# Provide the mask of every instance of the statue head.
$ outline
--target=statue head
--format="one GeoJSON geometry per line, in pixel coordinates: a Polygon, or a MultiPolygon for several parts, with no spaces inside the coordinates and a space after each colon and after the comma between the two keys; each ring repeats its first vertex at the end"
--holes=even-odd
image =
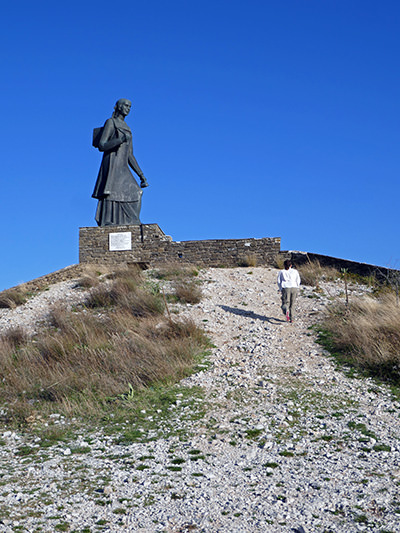
{"type": "Polygon", "coordinates": [[[127,99],[122,98],[117,101],[114,107],[114,111],[113,116],[114,117],[118,115],[123,115],[121,116],[125,117],[129,114],[131,107],[131,101],[127,99]]]}

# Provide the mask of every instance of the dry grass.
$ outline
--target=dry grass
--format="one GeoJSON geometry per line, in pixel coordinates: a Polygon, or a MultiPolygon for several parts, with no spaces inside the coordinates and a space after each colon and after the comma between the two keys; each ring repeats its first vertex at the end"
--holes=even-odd
{"type": "Polygon", "coordinates": [[[192,304],[199,303],[202,297],[202,292],[198,282],[194,279],[199,275],[199,270],[192,265],[182,265],[171,263],[150,271],[150,274],[153,278],[164,281],[171,282],[170,284],[166,284],[169,288],[167,296],[169,300],[192,304]],[[170,291],[172,288],[172,294],[170,291]]]}
{"type": "Polygon", "coordinates": [[[152,277],[162,280],[168,280],[173,281],[192,278],[198,276],[199,270],[196,266],[192,265],[184,265],[173,263],[169,263],[159,267],[151,271],[152,277]]]}
{"type": "Polygon", "coordinates": [[[111,310],[117,306],[119,308],[136,317],[141,317],[163,313],[164,307],[162,300],[159,294],[152,293],[144,284],[141,270],[137,267],[133,267],[119,270],[109,274],[107,280],[97,287],[93,288],[88,297],[86,302],[86,306],[93,309],[98,308],[105,308],[111,310]]]}
{"type": "Polygon", "coordinates": [[[257,265],[257,258],[255,254],[248,254],[238,260],[238,266],[241,267],[256,267],[257,265]]]}
{"type": "Polygon", "coordinates": [[[110,269],[105,266],[95,265],[90,264],[86,265],[82,265],[81,270],[81,276],[77,282],[77,286],[85,289],[89,289],[98,286],[100,282],[106,275],[110,275],[111,272],[110,269]]]}
{"type": "Polygon", "coordinates": [[[164,308],[161,298],[151,293],[132,279],[124,278],[126,279],[117,279],[107,284],[103,284],[93,289],[90,293],[86,303],[88,308],[106,308],[111,310],[117,306],[133,316],[140,317],[162,313],[164,308]]]}
{"type": "Polygon", "coordinates": [[[174,284],[175,294],[178,300],[183,303],[195,304],[200,302],[202,297],[202,291],[198,284],[194,281],[179,281],[174,284]]]}
{"type": "Polygon", "coordinates": [[[360,368],[366,369],[383,378],[388,378],[400,382],[400,308],[397,304],[395,293],[385,293],[379,298],[366,297],[350,302],[348,308],[343,304],[339,304],[332,307],[323,327],[329,332],[329,337],[333,350],[340,353],[350,362],[360,368]]]}
{"type": "MultiPolygon", "coordinates": [[[[0,337],[0,340],[5,342],[14,348],[28,340],[28,336],[26,332],[23,328],[19,327],[8,328],[0,337]]],[[[0,353],[2,353],[1,351],[0,349],[0,353]]]]}
{"type": "Polygon", "coordinates": [[[83,275],[78,281],[76,285],[84,289],[88,289],[99,285],[100,281],[98,276],[87,275],[83,275]]]}
{"type": "Polygon", "coordinates": [[[273,266],[277,269],[282,270],[284,267],[285,256],[284,258],[282,255],[275,255],[273,262],[273,266]]]}
{"type": "Polygon", "coordinates": [[[177,380],[190,373],[194,363],[203,351],[207,341],[203,333],[192,322],[167,320],[163,314],[164,307],[160,295],[147,291],[139,271],[127,269],[114,274],[111,279],[92,290],[86,306],[76,312],[69,312],[59,306],[53,308],[50,327],[29,340],[21,331],[11,330],[0,337],[0,399],[7,402],[11,413],[27,418],[38,405],[46,405],[69,414],[86,414],[101,411],[100,406],[112,398],[125,393],[130,385],[136,389],[167,380],[177,380]]]}
{"type": "Polygon", "coordinates": [[[0,308],[8,308],[13,309],[20,305],[24,304],[28,300],[28,296],[27,292],[17,288],[13,289],[9,289],[4,291],[0,293],[0,308]]]}
{"type": "Polygon", "coordinates": [[[339,277],[339,273],[335,268],[331,267],[324,267],[320,265],[319,261],[310,261],[305,263],[298,268],[301,279],[303,285],[317,287],[319,287],[319,283],[322,281],[331,281],[339,277]]]}

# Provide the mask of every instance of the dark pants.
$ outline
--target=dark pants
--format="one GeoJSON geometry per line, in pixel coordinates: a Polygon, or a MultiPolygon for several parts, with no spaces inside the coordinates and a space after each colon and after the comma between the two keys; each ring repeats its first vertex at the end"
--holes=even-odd
{"type": "Polygon", "coordinates": [[[282,303],[281,307],[284,314],[286,315],[288,311],[291,321],[294,317],[294,305],[298,292],[299,288],[283,288],[281,294],[282,303]]]}

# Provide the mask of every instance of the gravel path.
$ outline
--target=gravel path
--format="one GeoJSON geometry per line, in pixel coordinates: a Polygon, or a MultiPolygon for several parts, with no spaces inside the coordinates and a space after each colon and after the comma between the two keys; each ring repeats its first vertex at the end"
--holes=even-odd
{"type": "MultiPolygon", "coordinates": [[[[3,431],[0,449],[0,510],[5,517],[0,523],[0,531],[62,531],[225,532],[396,532],[400,531],[400,404],[392,399],[389,390],[369,380],[346,377],[315,342],[310,326],[315,323],[330,298],[344,291],[339,282],[323,285],[324,297],[305,287],[297,305],[298,316],[293,324],[284,322],[275,282],[278,271],[264,268],[202,270],[204,297],[199,305],[179,307],[180,314],[189,316],[206,328],[215,346],[210,357],[210,366],[182,381],[182,393],[171,412],[174,430],[167,435],[167,428],[161,420],[156,430],[143,428],[143,442],[121,445],[100,433],[77,436],[74,441],[43,449],[38,442],[28,442],[19,434],[3,431]],[[189,398],[184,393],[185,387],[202,386],[206,397],[189,398]],[[205,416],[196,418],[194,405],[205,406],[205,416]],[[23,455],[20,450],[34,447],[35,453],[23,455]]],[[[56,414],[52,420],[53,425],[65,423],[56,414]]],[[[363,291],[353,287],[353,295],[363,291]]]]}

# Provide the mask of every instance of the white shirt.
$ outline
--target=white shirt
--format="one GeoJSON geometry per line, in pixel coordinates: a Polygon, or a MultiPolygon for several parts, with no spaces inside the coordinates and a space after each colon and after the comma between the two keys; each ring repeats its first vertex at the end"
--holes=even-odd
{"type": "Polygon", "coordinates": [[[284,288],[298,288],[301,282],[299,274],[297,270],[291,267],[287,270],[285,269],[280,271],[278,275],[277,282],[280,291],[284,288]]]}

